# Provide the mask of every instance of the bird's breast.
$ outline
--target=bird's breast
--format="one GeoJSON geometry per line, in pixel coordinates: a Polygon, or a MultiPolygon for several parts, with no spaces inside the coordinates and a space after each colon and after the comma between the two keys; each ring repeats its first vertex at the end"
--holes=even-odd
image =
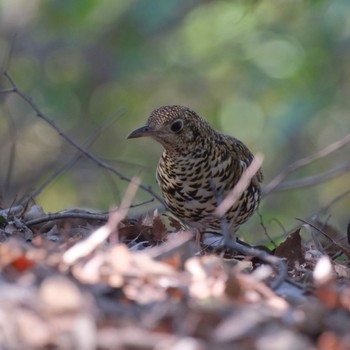
{"type": "MultiPolygon", "coordinates": [[[[215,148],[209,150],[199,150],[194,154],[184,156],[171,154],[164,152],[160,160],[157,171],[157,179],[168,209],[180,219],[189,225],[201,229],[221,229],[222,220],[213,214],[217,206],[228,194],[235,186],[239,180],[241,175],[247,166],[246,162],[241,161],[225,149],[215,148]]],[[[254,212],[259,202],[260,196],[260,187],[252,182],[244,192],[237,202],[226,213],[225,217],[231,228],[234,231],[254,212]]]]}
{"type": "Polygon", "coordinates": [[[201,157],[196,156],[186,157],[169,157],[166,153],[161,157],[157,171],[157,180],[168,208],[181,219],[192,226],[201,226],[205,223],[206,227],[216,219],[213,214],[218,202],[220,202],[229,189],[233,187],[232,180],[232,175],[229,170],[230,164],[229,159],[221,160],[217,157],[205,154],[201,157]]]}

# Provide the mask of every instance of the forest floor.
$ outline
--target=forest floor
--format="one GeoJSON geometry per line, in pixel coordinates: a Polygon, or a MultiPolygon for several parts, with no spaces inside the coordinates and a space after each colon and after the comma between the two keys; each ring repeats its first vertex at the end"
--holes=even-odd
{"type": "Polygon", "coordinates": [[[332,227],[305,223],[292,233],[278,247],[268,252],[276,259],[272,262],[249,255],[211,249],[203,243],[195,242],[192,232],[182,230],[178,221],[156,212],[133,218],[128,217],[128,198],[120,208],[110,214],[109,219],[80,210],[47,215],[37,204],[29,208],[18,207],[0,211],[0,291],[0,342],[4,349],[232,349],[286,350],[307,349],[341,350],[350,349],[350,291],[349,246],[334,236],[332,227]],[[300,227],[311,233],[307,241],[300,236],[300,227]],[[289,272],[283,270],[275,261],[283,261],[289,272]]]}

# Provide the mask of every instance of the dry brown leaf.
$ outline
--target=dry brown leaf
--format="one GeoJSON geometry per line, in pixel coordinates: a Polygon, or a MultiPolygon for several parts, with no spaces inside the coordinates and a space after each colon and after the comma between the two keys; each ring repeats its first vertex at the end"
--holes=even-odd
{"type": "Polygon", "coordinates": [[[153,222],[152,218],[149,213],[145,213],[147,214],[142,218],[142,226],[148,227],[152,227],[152,220],[153,222]]]}
{"type": "Polygon", "coordinates": [[[182,257],[180,253],[181,252],[177,252],[170,256],[165,258],[161,260],[162,262],[171,266],[176,269],[178,269],[181,267],[182,263],[182,257]]]}
{"type": "Polygon", "coordinates": [[[15,259],[11,262],[11,266],[15,268],[17,271],[22,272],[26,270],[31,269],[34,265],[35,267],[35,261],[26,257],[27,256],[23,255],[15,259]]]}
{"type": "Polygon", "coordinates": [[[282,258],[285,258],[289,267],[294,268],[296,263],[301,264],[304,262],[304,255],[302,249],[301,239],[300,234],[300,227],[298,229],[289,235],[286,240],[277,247],[275,251],[275,255],[282,258]]]}
{"type": "Polygon", "coordinates": [[[156,208],[153,214],[153,238],[156,243],[159,242],[163,242],[167,239],[168,231],[166,227],[162,221],[158,213],[158,211],[156,208]]]}
{"type": "Polygon", "coordinates": [[[338,335],[331,331],[327,331],[320,335],[317,342],[318,349],[323,350],[349,350],[349,348],[348,343],[343,343],[338,335]]]}
{"type": "Polygon", "coordinates": [[[312,243],[312,247],[317,249],[324,254],[326,254],[332,258],[335,257],[341,253],[345,254],[350,259],[350,249],[346,241],[346,237],[337,229],[331,225],[327,223],[323,223],[316,220],[310,224],[306,223],[302,226],[310,237],[308,241],[312,243]]]}

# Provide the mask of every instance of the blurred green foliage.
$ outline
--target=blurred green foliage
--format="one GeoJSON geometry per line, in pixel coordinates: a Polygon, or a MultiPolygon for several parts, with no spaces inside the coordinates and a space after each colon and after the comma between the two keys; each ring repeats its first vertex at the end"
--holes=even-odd
{"type": "MultiPolygon", "coordinates": [[[[0,68],[9,70],[19,87],[34,100],[40,109],[81,145],[102,125],[108,122],[123,107],[126,114],[103,132],[91,149],[95,154],[108,161],[130,177],[142,170],[144,182],[156,188],[154,173],[162,147],[151,140],[126,140],[126,135],[133,129],[143,124],[151,111],[161,105],[172,104],[188,105],[212,123],[216,128],[243,140],[255,152],[261,152],[265,155],[264,168],[266,183],[291,162],[312,153],[345,136],[350,131],[350,2],[346,0],[329,1],[273,0],[248,1],[142,0],[127,1],[97,0],[0,0],[0,68]]],[[[24,195],[32,193],[42,182],[75,154],[73,149],[14,94],[0,94],[1,176],[1,204],[4,208],[24,195]],[[7,182],[6,177],[12,161],[13,168],[7,182]]],[[[104,210],[119,202],[127,184],[83,158],[47,188],[36,200],[47,212],[64,208],[81,206],[104,210]]],[[[349,173],[321,185],[271,195],[262,203],[261,212],[269,232],[281,232],[280,227],[272,220],[276,219],[287,229],[295,224],[295,217],[305,218],[350,188],[349,173]]],[[[323,172],[349,161],[349,147],[296,172],[290,178],[298,178],[323,172]]],[[[348,197],[332,207],[329,213],[336,226],[343,230],[348,219],[350,201],[348,197]]],[[[256,217],[241,230],[262,233],[256,217]]],[[[150,198],[147,193],[139,191],[138,201],[150,198]]],[[[1,88],[9,86],[2,77],[1,88]]]]}

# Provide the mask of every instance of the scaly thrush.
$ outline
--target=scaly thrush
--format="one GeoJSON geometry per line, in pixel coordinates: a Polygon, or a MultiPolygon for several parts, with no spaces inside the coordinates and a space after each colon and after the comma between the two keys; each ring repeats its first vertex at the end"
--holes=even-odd
{"type": "MultiPolygon", "coordinates": [[[[191,227],[195,228],[202,232],[207,232],[212,230],[216,232],[222,228],[222,221],[214,212],[220,202],[235,186],[244,172],[253,160],[253,156],[244,143],[231,136],[223,134],[213,129],[208,123],[188,107],[176,106],[163,106],[153,111],[147,121],[146,125],[139,128],[130,133],[128,138],[151,137],[165,147],[157,169],[157,181],[168,209],[178,218],[191,227]]],[[[225,219],[231,234],[235,233],[239,226],[247,220],[257,208],[260,200],[260,184],[264,178],[260,169],[252,178],[248,186],[241,196],[226,213],[225,219]]]]}

